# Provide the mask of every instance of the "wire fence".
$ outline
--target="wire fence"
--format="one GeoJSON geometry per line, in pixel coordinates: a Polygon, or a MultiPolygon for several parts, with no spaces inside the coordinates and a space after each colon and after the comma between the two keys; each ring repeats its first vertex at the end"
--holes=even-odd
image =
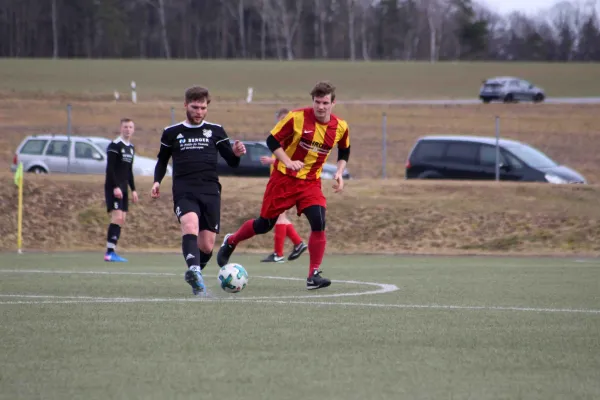
{"type": "MultiPolygon", "coordinates": [[[[598,132],[596,118],[599,107],[594,110],[574,107],[563,111],[555,106],[528,106],[523,103],[523,107],[499,108],[494,109],[487,106],[453,107],[437,106],[387,107],[382,110],[371,106],[345,106],[340,113],[350,116],[352,154],[349,169],[355,178],[403,178],[406,161],[411,150],[419,137],[431,135],[455,135],[482,136],[495,139],[496,148],[495,179],[501,180],[500,139],[508,138],[526,143],[540,150],[561,164],[565,164],[595,173],[596,167],[600,177],[600,145],[596,145],[598,132]]],[[[242,105],[235,108],[235,121],[231,119],[229,106],[211,110],[219,121],[225,120],[230,136],[244,140],[265,140],[272,123],[272,111],[268,105],[257,111],[257,106],[249,107],[242,105]],[[265,117],[260,118],[256,115],[264,112],[265,117]]],[[[165,126],[175,124],[181,110],[166,106],[153,111],[152,119],[146,121],[146,132],[136,133],[136,149],[153,157],[158,148],[156,134],[165,126]]],[[[72,105],[66,107],[66,132],[69,137],[73,134],[72,105]]],[[[77,132],[93,133],[82,124],[77,127],[77,132]]],[[[328,161],[335,162],[335,151],[328,161]]]]}

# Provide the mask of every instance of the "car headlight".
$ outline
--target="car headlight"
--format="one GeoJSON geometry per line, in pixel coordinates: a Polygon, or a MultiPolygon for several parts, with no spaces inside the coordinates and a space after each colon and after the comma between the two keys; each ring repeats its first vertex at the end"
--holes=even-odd
{"type": "Polygon", "coordinates": [[[565,184],[569,182],[566,180],[565,179],[553,174],[545,174],[545,178],[547,181],[548,182],[554,184],[565,184]]]}
{"type": "Polygon", "coordinates": [[[321,175],[321,179],[333,179],[334,175],[332,173],[328,172],[322,172],[321,175]]]}

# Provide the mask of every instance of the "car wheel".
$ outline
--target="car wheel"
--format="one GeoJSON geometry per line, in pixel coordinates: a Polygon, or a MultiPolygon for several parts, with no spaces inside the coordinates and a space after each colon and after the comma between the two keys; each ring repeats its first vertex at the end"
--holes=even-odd
{"type": "Polygon", "coordinates": [[[47,170],[42,167],[38,166],[34,166],[29,169],[28,172],[38,174],[46,174],[47,172],[47,170]]]}
{"type": "Polygon", "coordinates": [[[425,171],[418,175],[417,178],[420,179],[443,179],[443,177],[439,172],[428,170],[430,171],[425,171]]]}
{"type": "Polygon", "coordinates": [[[489,104],[491,101],[491,99],[487,97],[483,97],[485,98],[482,98],[482,102],[486,104],[489,104]]]}
{"type": "Polygon", "coordinates": [[[512,93],[508,93],[504,98],[504,103],[511,103],[515,102],[514,97],[512,93]]]}
{"type": "Polygon", "coordinates": [[[544,101],[544,95],[542,93],[538,93],[533,97],[533,101],[536,103],[540,103],[544,101]]]}

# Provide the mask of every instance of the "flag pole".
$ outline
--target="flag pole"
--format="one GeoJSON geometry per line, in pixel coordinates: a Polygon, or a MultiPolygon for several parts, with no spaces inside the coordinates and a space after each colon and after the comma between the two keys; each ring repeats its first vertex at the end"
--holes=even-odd
{"type": "Polygon", "coordinates": [[[19,170],[17,177],[18,193],[18,212],[17,243],[18,254],[22,254],[22,230],[23,208],[23,180],[22,163],[18,166],[19,170]]]}

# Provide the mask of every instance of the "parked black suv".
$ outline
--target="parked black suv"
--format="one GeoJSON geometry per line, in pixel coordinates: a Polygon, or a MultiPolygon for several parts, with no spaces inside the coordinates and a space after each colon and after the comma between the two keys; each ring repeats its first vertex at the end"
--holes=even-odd
{"type": "MultiPolygon", "coordinates": [[[[413,179],[495,180],[496,153],[496,139],[491,137],[459,136],[427,136],[419,139],[410,153],[406,166],[406,179],[413,179]]],[[[561,183],[586,183],[585,179],[576,171],[558,164],[540,151],[528,145],[513,140],[499,139],[499,150],[500,180],[561,183]]]]}
{"type": "MultiPolygon", "coordinates": [[[[220,176],[236,176],[259,177],[270,177],[270,165],[262,165],[259,159],[263,156],[271,157],[272,153],[269,149],[264,141],[242,141],[246,148],[247,153],[241,159],[239,167],[235,168],[229,167],[223,158],[218,156],[217,171],[220,176]]],[[[322,170],[321,175],[321,179],[333,179],[337,169],[336,165],[325,163],[322,170]]],[[[343,179],[350,179],[351,177],[348,171],[344,170],[343,179]]]]}

